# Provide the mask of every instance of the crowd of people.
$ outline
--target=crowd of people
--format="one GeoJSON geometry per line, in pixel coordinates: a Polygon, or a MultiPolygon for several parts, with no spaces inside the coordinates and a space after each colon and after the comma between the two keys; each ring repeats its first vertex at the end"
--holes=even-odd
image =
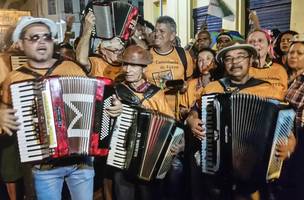
{"type": "Polygon", "coordinates": [[[173,18],[166,16],[159,17],[154,25],[140,17],[131,36],[128,41],[122,41],[118,36],[111,39],[101,40],[96,49],[91,50],[92,33],[96,22],[96,17],[93,12],[88,12],[83,20],[81,36],[72,44],[67,33],[63,43],[56,44],[54,39],[57,34],[57,26],[53,21],[45,18],[21,17],[12,33],[12,45],[0,57],[1,106],[0,111],[0,177],[6,188],[8,198],[12,200],[19,199],[63,199],[148,200],[153,199],[168,200],[191,199],[195,200],[204,199],[214,200],[219,199],[302,199],[304,194],[302,189],[304,173],[303,167],[304,139],[302,135],[304,124],[303,109],[304,95],[304,36],[291,30],[280,33],[276,38],[267,30],[255,26],[243,40],[236,40],[227,32],[223,31],[216,37],[216,45],[212,46],[211,34],[204,27],[195,36],[195,42],[182,48],[177,36],[176,23],[173,18]],[[114,80],[115,95],[112,96],[112,103],[105,111],[114,119],[122,113],[123,103],[152,110],[168,115],[184,125],[184,138],[181,143],[172,147],[171,151],[175,155],[169,171],[164,179],[147,182],[131,179],[122,171],[106,165],[105,158],[85,156],[62,159],[35,164],[20,162],[16,132],[19,128],[20,122],[15,114],[16,110],[12,109],[11,84],[22,81],[53,76],[105,77],[114,80]],[[202,173],[199,158],[201,143],[206,138],[205,122],[201,117],[202,107],[201,96],[214,93],[233,93],[248,94],[288,102],[296,111],[295,125],[286,142],[277,144],[275,156],[284,162],[280,179],[270,183],[259,184],[251,183],[234,183],[228,196],[226,190],[211,176],[202,173]],[[11,72],[10,55],[26,55],[27,63],[11,72]]]}

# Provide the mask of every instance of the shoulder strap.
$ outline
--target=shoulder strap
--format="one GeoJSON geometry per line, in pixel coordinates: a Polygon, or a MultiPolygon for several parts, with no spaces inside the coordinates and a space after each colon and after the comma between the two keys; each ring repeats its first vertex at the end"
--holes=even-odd
{"type": "Polygon", "coordinates": [[[42,76],[42,75],[26,67],[22,66],[17,69],[15,70],[22,73],[31,75],[32,76],[37,79],[41,78],[42,76]]]}
{"type": "Polygon", "coordinates": [[[121,83],[119,83],[114,86],[116,93],[119,98],[121,98],[121,100],[126,102],[132,105],[140,105],[141,103],[140,99],[125,85],[121,83]]]}
{"type": "Polygon", "coordinates": [[[160,88],[158,86],[151,84],[144,93],[144,97],[141,101],[142,103],[145,99],[149,99],[150,98],[160,90],[160,88]]]}
{"type": "Polygon", "coordinates": [[[29,69],[31,68],[25,67],[23,66],[15,70],[26,74],[27,74],[31,75],[37,79],[38,79],[45,76],[49,76],[59,64],[61,64],[63,60],[61,59],[59,60],[58,60],[54,63],[52,67],[50,67],[44,75],[42,75],[33,70],[29,69]]]}
{"type": "Polygon", "coordinates": [[[225,92],[231,92],[231,85],[229,79],[226,77],[224,77],[218,80],[221,85],[224,89],[225,92]]]}
{"type": "Polygon", "coordinates": [[[53,64],[54,65],[50,67],[44,75],[45,77],[51,75],[52,73],[57,67],[58,66],[64,61],[63,59],[59,59],[53,64]]]}
{"type": "Polygon", "coordinates": [[[265,83],[269,83],[269,82],[259,79],[251,78],[247,83],[236,87],[232,87],[231,85],[231,81],[226,77],[225,77],[218,80],[219,82],[222,86],[223,87],[225,92],[230,93],[235,93],[246,88],[256,86],[265,83]]]}
{"type": "Polygon", "coordinates": [[[175,47],[181,61],[184,67],[184,80],[187,80],[187,62],[186,53],[184,49],[180,47],[175,47]]]}

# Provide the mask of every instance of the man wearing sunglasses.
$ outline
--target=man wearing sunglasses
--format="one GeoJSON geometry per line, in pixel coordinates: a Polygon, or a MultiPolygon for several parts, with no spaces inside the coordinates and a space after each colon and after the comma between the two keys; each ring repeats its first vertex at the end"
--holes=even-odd
{"type": "MultiPolygon", "coordinates": [[[[54,44],[53,37],[57,36],[57,25],[51,20],[44,18],[22,17],[18,22],[12,38],[14,42],[18,42],[21,49],[28,58],[28,67],[21,67],[9,74],[3,84],[3,92],[1,108],[6,109],[10,107],[12,103],[10,89],[10,85],[18,81],[22,81],[30,79],[36,79],[45,76],[50,76],[54,75],[61,76],[86,76],[87,69],[83,68],[74,62],[63,60],[58,60],[53,58],[54,44]]],[[[79,158],[60,160],[56,163],[51,161],[43,164],[33,166],[32,170],[37,198],[42,200],[61,199],[61,194],[63,182],[65,180],[69,188],[72,199],[93,199],[93,183],[94,171],[91,158],[86,157],[84,158],[79,158]]],[[[20,167],[16,135],[14,133],[11,137],[11,143],[7,144],[7,148],[4,148],[1,155],[2,159],[1,168],[2,176],[10,176],[15,173],[11,171],[20,167]]],[[[120,114],[122,107],[120,101],[114,97],[113,106],[108,108],[108,113],[114,117],[120,114]]],[[[2,131],[9,134],[13,130],[18,129],[18,124],[12,124],[2,131]]],[[[16,120],[10,112],[12,121],[16,120]]]]}
{"type": "MultiPolygon", "coordinates": [[[[280,93],[268,82],[258,79],[252,78],[249,74],[249,69],[251,65],[251,60],[257,56],[257,52],[253,46],[239,41],[230,41],[218,53],[216,56],[216,60],[224,66],[226,71],[227,76],[217,81],[209,83],[204,89],[203,94],[220,93],[244,93],[275,99],[280,99],[280,93]]],[[[190,113],[186,121],[194,137],[200,140],[206,140],[206,133],[203,124],[207,123],[199,118],[199,112],[201,112],[201,102],[197,102],[196,106],[190,113]]],[[[290,156],[290,155],[294,150],[296,144],[294,135],[292,133],[287,144],[278,145],[276,151],[276,155],[283,160],[290,156]]],[[[235,193],[235,199],[251,199],[255,194],[256,186],[249,186],[244,183],[235,193]]],[[[211,192],[209,192],[215,188],[209,188],[209,190],[205,188],[195,199],[200,198],[199,196],[208,194],[216,194],[211,192]]],[[[201,181],[207,181],[201,177],[197,177],[197,182],[192,186],[199,185],[206,185],[207,182],[201,184],[201,181]]],[[[211,199],[218,199],[215,197],[211,197],[211,199]]],[[[207,187],[210,187],[211,183],[209,183],[207,187]]]]}

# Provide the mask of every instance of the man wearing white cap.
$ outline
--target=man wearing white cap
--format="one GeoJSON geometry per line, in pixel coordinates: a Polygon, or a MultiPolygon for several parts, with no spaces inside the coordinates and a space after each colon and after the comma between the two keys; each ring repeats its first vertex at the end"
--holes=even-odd
{"type": "MultiPolygon", "coordinates": [[[[21,67],[16,70],[11,72],[3,83],[3,94],[1,108],[7,108],[11,106],[11,101],[10,84],[20,81],[54,75],[63,76],[86,76],[87,70],[72,61],[60,60],[53,58],[54,43],[53,39],[57,34],[56,24],[51,20],[44,18],[22,17],[19,21],[13,34],[13,41],[18,43],[28,59],[28,67],[21,67]]],[[[38,199],[43,199],[47,200],[54,199],[61,199],[61,194],[63,182],[65,180],[69,188],[72,199],[93,199],[93,184],[94,170],[92,166],[92,162],[90,158],[84,158],[80,158],[61,160],[57,162],[49,162],[45,164],[35,165],[32,170],[34,179],[36,193],[38,199]]],[[[114,98],[113,105],[108,109],[110,116],[116,116],[120,114],[121,110],[121,104],[118,100],[114,98]]],[[[9,153],[2,152],[3,159],[10,157],[18,158],[17,150],[15,154],[8,152],[9,153]]],[[[15,162],[10,163],[2,163],[4,170],[9,169],[20,163],[15,162]]],[[[14,133],[14,141],[10,147],[17,148],[16,143],[16,136],[14,133]]],[[[10,130],[18,128],[15,124],[10,130]]]]}

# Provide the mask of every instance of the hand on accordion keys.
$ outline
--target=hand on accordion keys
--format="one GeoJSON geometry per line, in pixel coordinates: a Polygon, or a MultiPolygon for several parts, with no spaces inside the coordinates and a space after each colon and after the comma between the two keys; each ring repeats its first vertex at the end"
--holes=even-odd
{"type": "Polygon", "coordinates": [[[198,113],[195,111],[191,111],[187,119],[186,118],[187,124],[191,130],[193,134],[193,136],[200,140],[203,140],[205,137],[205,129],[203,128],[204,122],[198,118],[198,113]]]}
{"type": "Polygon", "coordinates": [[[18,126],[21,124],[18,122],[17,123],[18,118],[13,114],[17,111],[16,110],[10,109],[0,109],[0,134],[6,133],[7,134],[11,136],[14,133],[12,132],[18,130],[18,126]]]}
{"type": "Polygon", "coordinates": [[[290,134],[286,143],[277,144],[276,149],[276,155],[279,159],[284,160],[288,158],[290,158],[290,156],[294,151],[296,144],[296,139],[293,133],[290,133],[290,134]]]}
{"type": "Polygon", "coordinates": [[[118,99],[116,95],[112,95],[112,105],[106,108],[107,113],[112,117],[118,117],[122,112],[122,104],[120,100],[118,99]]]}

